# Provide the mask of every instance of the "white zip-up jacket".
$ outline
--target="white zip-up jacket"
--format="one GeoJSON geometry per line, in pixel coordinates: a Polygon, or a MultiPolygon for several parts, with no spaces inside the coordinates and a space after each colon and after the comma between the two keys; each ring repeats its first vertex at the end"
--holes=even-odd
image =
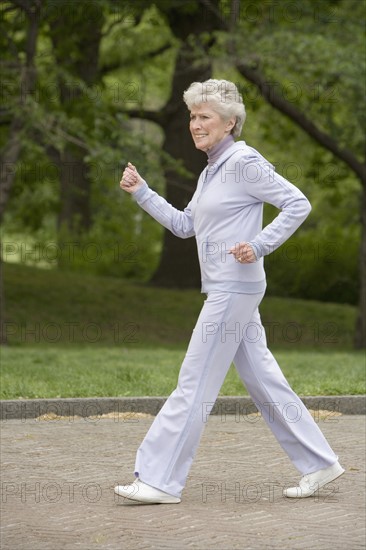
{"type": "Polygon", "coordinates": [[[265,290],[266,284],[263,257],[276,249],[288,239],[307,217],[311,209],[310,203],[300,190],[276,172],[273,166],[259,153],[243,141],[238,141],[227,148],[214,164],[205,168],[199,178],[195,193],[184,211],[177,210],[162,197],[148,187],[146,182],[133,194],[133,198],[144,210],[175,235],[182,238],[196,237],[202,282],[202,292],[218,291],[242,293],[259,293],[265,290]],[[247,242],[253,247],[257,260],[253,263],[240,263],[229,252],[230,248],[241,242],[247,242]],[[263,229],[263,203],[269,203],[281,210],[275,219],[263,229]]]}

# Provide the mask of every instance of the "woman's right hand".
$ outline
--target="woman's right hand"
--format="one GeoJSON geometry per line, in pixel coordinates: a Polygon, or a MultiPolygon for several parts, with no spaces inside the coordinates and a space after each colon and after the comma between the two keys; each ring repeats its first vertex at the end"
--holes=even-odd
{"type": "Polygon", "coordinates": [[[135,166],[129,162],[123,173],[122,178],[120,182],[120,188],[130,193],[134,193],[140,188],[144,181],[141,177],[137,171],[135,166]]]}

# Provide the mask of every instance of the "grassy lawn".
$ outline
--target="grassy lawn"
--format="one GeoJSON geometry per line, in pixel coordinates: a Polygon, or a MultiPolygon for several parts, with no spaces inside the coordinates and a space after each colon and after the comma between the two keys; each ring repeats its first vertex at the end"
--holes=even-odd
{"type": "MultiPolygon", "coordinates": [[[[205,296],[194,290],[186,291],[159,289],[130,283],[119,279],[39,269],[13,264],[6,264],[5,271],[8,346],[1,349],[1,399],[27,398],[168,395],[175,387],[180,365],[199,311],[205,296]]],[[[365,354],[351,351],[356,312],[354,306],[266,297],[261,308],[262,321],[266,328],[269,345],[293,388],[301,395],[365,394],[365,354]]],[[[240,395],[246,392],[235,370],[231,368],[221,392],[222,395],[240,395]]]]}
{"type": "MultiPolygon", "coordinates": [[[[175,387],[180,365],[185,351],[162,348],[112,348],[96,346],[71,348],[42,346],[10,347],[2,350],[1,399],[28,398],[134,396],[150,396],[169,395],[175,387]]],[[[296,392],[302,395],[318,395],[359,394],[365,393],[365,378],[364,355],[360,353],[353,353],[309,351],[278,351],[274,353],[285,375],[296,392]]],[[[221,391],[221,395],[242,395],[247,393],[240,380],[235,369],[231,367],[221,391]]]]}

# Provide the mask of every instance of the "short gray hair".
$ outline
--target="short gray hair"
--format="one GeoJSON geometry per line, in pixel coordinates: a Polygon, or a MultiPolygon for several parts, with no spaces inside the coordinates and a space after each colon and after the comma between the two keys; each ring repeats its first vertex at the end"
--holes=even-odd
{"type": "Polygon", "coordinates": [[[232,137],[237,137],[241,134],[242,128],[246,118],[245,108],[242,97],[239,92],[236,85],[232,82],[225,80],[210,79],[203,82],[193,82],[183,94],[183,99],[190,111],[194,105],[198,105],[206,102],[214,104],[213,108],[224,120],[228,120],[232,117],[236,117],[236,122],[231,131],[232,137]]]}

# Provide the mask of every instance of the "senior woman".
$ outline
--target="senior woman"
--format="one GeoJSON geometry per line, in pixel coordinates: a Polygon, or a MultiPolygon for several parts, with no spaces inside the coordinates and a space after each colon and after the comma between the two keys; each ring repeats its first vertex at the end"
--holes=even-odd
{"type": "Polygon", "coordinates": [[[179,503],[204,427],[208,409],[212,408],[232,361],[251,397],[278,441],[302,476],[298,486],[285,489],[284,496],[297,498],[308,497],[321,487],[339,477],[344,471],[322,433],[303,403],[290,387],[268,347],[258,308],[267,287],[262,259],[287,240],[307,217],[311,208],[307,199],[296,187],[274,171],[274,167],[254,149],[242,141],[234,141],[240,134],[246,116],[243,101],[234,83],[223,80],[192,83],[183,96],[190,112],[190,130],[196,148],[208,154],[208,165],[200,175],[195,193],[184,211],[177,210],[148,186],[131,163],[125,168],[120,187],[131,194],[139,206],[175,235],[182,238],[196,237],[202,280],[202,290],[207,296],[192,335],[180,372],[177,386],[156,417],[137,452],[135,467],[135,481],[129,485],[115,487],[115,493],[131,500],[146,503],[179,503]],[[273,204],[281,211],[272,222],[262,230],[263,203],[273,204]]]}

